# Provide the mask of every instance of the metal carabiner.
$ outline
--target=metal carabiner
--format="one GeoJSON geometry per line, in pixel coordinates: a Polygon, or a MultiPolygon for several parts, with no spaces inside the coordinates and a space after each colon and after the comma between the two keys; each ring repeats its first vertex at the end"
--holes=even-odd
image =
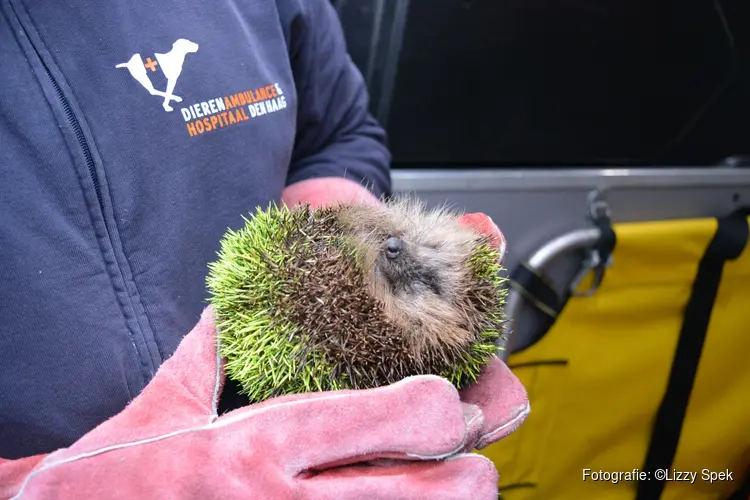
{"type": "Polygon", "coordinates": [[[587,198],[588,213],[587,216],[590,223],[594,223],[597,220],[603,217],[610,218],[611,216],[611,212],[609,206],[603,196],[603,190],[597,188],[590,192],[587,198]]]}
{"type": "Polygon", "coordinates": [[[602,262],[598,251],[592,248],[589,252],[581,268],[572,281],[569,290],[571,294],[576,297],[588,297],[594,294],[601,285],[606,269],[612,265],[612,256],[610,255],[606,262],[602,262]],[[577,290],[586,277],[592,270],[594,274],[592,284],[586,291],[582,292],[577,290]]]}
{"type": "MultiPolygon", "coordinates": [[[[606,269],[612,265],[613,259],[611,253],[604,263],[597,248],[588,249],[588,251],[581,268],[572,281],[569,288],[571,295],[578,297],[588,297],[594,294],[601,285],[606,269]],[[594,274],[592,284],[586,291],[582,292],[577,290],[586,277],[592,270],[594,274]]],[[[592,225],[596,225],[596,221],[601,219],[610,217],[610,208],[603,198],[601,189],[595,189],[588,195],[588,219],[592,225]]]]}

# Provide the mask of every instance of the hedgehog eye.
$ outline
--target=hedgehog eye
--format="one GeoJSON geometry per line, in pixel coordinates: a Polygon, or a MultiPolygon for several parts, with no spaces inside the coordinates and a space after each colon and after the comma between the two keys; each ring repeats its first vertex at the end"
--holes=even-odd
{"type": "Polygon", "coordinates": [[[390,235],[386,241],[385,246],[385,252],[387,258],[392,260],[398,257],[402,253],[404,246],[403,239],[390,235]]]}

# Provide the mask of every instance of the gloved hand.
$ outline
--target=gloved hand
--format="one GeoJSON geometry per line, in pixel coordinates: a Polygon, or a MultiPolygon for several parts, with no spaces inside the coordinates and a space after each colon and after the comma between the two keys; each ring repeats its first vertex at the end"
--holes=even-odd
{"type": "MultiPolygon", "coordinates": [[[[489,459],[465,452],[478,437],[487,435],[487,422],[478,406],[461,403],[458,392],[444,379],[433,376],[412,377],[387,387],[360,391],[340,391],[279,397],[217,416],[217,402],[224,380],[222,361],[218,355],[212,312],[209,307],[172,357],[164,363],[148,387],[119,414],[94,429],[70,447],[47,455],[0,463],[0,498],[45,499],[89,498],[314,499],[496,499],[498,475],[489,459]],[[377,458],[404,459],[381,466],[342,466],[377,458]]],[[[493,427],[502,429],[484,440],[500,438],[519,423],[519,412],[526,408],[525,395],[517,379],[502,369],[489,371],[487,379],[498,395],[511,394],[513,401],[488,401],[493,427]]],[[[486,403],[482,395],[475,401],[486,403]]]]}
{"type": "MultiPolygon", "coordinates": [[[[525,389],[500,360],[493,360],[475,385],[458,393],[446,380],[432,376],[412,377],[391,386],[365,391],[341,391],[281,397],[217,416],[217,402],[225,378],[215,345],[216,336],[209,308],[194,329],[185,338],[171,359],[167,360],[147,387],[124,411],[97,427],[70,447],[51,454],[10,461],[0,459],[0,498],[165,498],[360,499],[495,499],[497,495],[497,473],[488,459],[467,452],[474,447],[483,447],[508,435],[523,422],[529,410],[525,389]],[[379,458],[390,458],[386,465],[365,467],[355,464],[379,458]]],[[[502,235],[487,217],[475,213],[465,221],[496,236],[503,247],[502,235]]]]}

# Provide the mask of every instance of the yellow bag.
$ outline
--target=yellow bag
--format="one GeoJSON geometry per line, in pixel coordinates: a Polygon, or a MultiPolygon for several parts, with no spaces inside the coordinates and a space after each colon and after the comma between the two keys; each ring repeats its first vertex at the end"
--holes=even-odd
{"type": "Polygon", "coordinates": [[[724,218],[615,224],[617,243],[613,253],[614,261],[597,292],[591,297],[570,299],[549,331],[536,344],[511,355],[507,363],[528,389],[532,413],[516,433],[482,451],[498,467],[501,498],[509,500],[568,500],[725,499],[739,488],[750,465],[750,246],[746,245],[749,221],[743,212],[724,218]],[[670,470],[670,480],[658,482],[657,471],[646,469],[663,465],[670,470]],[[715,476],[713,482],[706,479],[706,472],[732,472],[733,481],[715,476]],[[731,261],[717,256],[728,244],[739,257],[731,261]],[[672,461],[669,432],[680,438],[672,461]],[[707,328],[701,329],[701,306],[711,318],[707,328]],[[637,473],[648,474],[637,495],[637,473]],[[711,300],[711,280],[719,281],[715,300],[711,300]],[[616,478],[602,479],[600,470],[616,478]],[[659,424],[654,428],[660,406],[659,424]]]}

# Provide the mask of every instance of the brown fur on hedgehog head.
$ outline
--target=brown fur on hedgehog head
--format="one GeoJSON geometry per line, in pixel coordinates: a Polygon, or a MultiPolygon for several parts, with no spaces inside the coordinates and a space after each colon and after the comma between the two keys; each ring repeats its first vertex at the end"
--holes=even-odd
{"type": "Polygon", "coordinates": [[[477,282],[468,261],[479,244],[487,243],[487,236],[479,234],[470,227],[458,221],[457,215],[443,208],[427,209],[419,201],[403,198],[379,207],[368,205],[345,206],[338,209],[338,218],[351,230],[352,240],[356,246],[365,283],[372,298],[382,305],[382,313],[404,339],[407,348],[415,358],[420,359],[430,352],[443,353],[463,350],[477,339],[479,331],[493,325],[487,325],[488,307],[497,306],[495,292],[488,284],[477,282]]]}

